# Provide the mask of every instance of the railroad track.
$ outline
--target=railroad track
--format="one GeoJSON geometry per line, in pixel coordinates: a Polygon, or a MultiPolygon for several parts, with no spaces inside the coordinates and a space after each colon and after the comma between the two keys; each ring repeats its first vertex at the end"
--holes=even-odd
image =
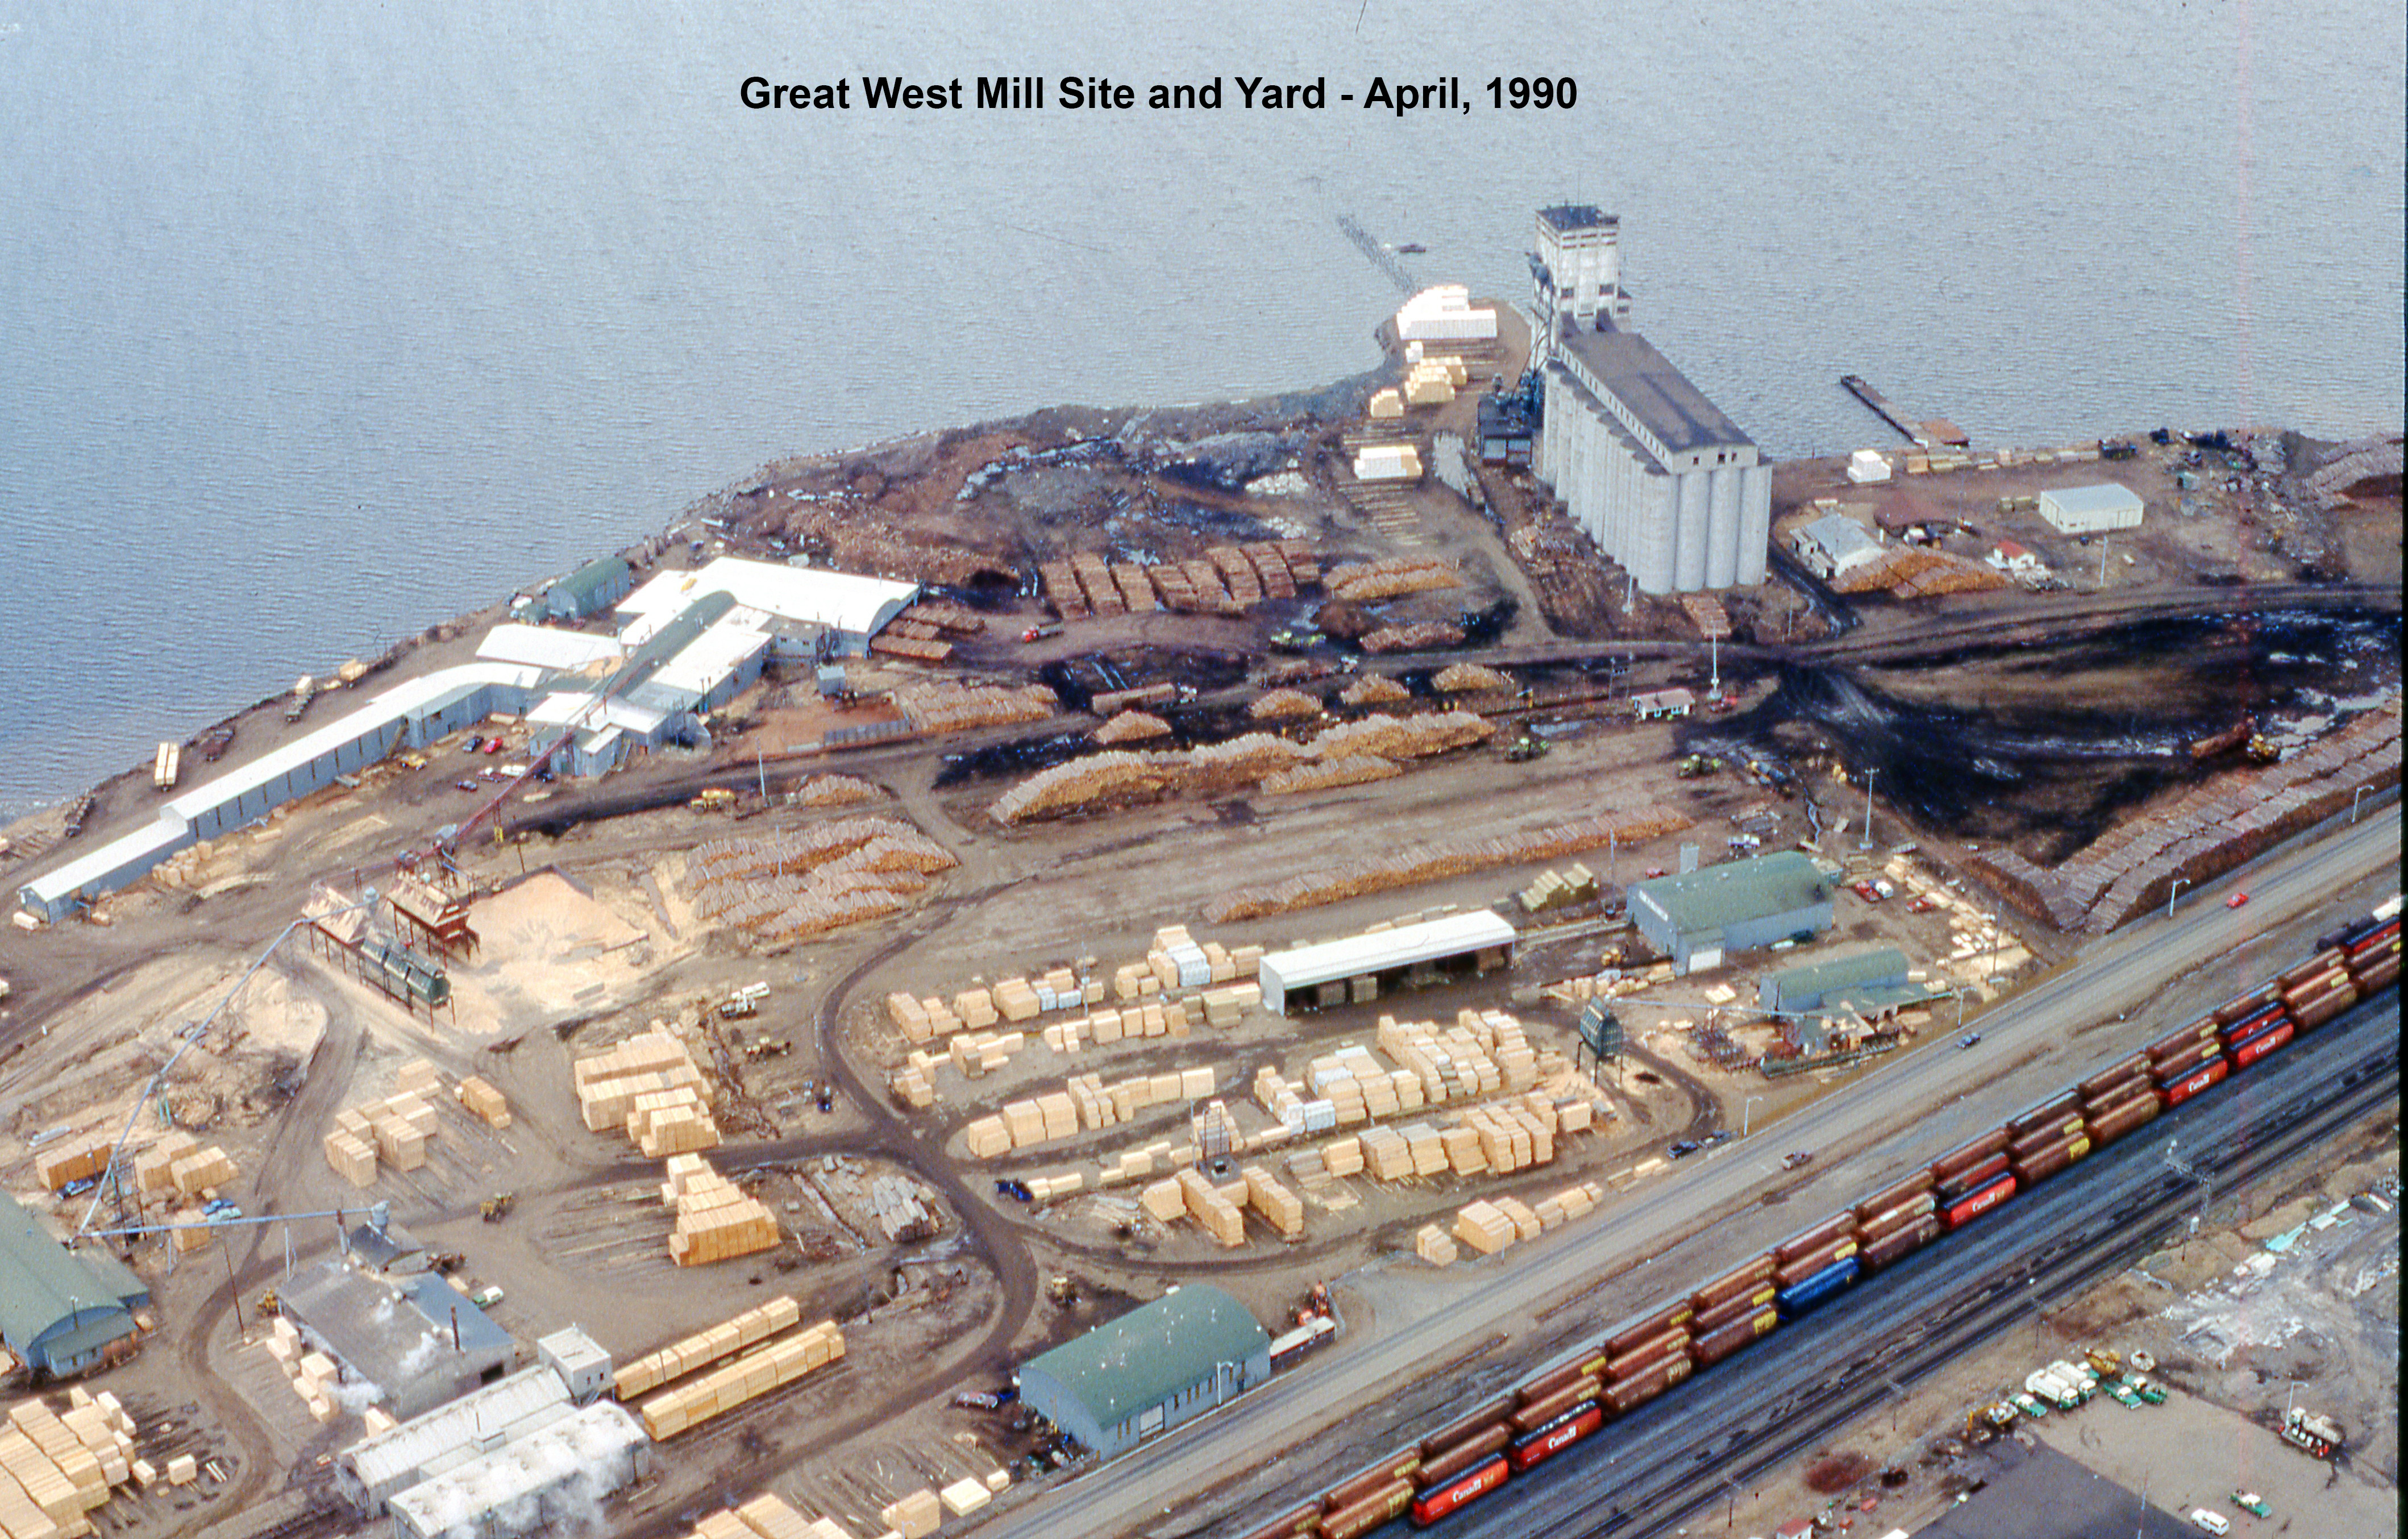
{"type": "Polygon", "coordinates": [[[2086,1179],[2041,1187],[1977,1229],[1981,1246],[1938,1244],[1856,1287],[1842,1301],[1780,1330],[1725,1369],[1713,1370],[1616,1423],[1609,1435],[1558,1458],[1565,1469],[1540,1481],[1524,1474],[1446,1527],[1458,1539],[1529,1533],[1641,1536],[1667,1532],[1753,1477],[1817,1446],[1905,1383],[1945,1364],[2040,1307],[2067,1298],[2142,1257],[2196,1203],[2194,1183],[2162,1165],[2167,1139],[2209,1134],[2188,1152],[2194,1167],[2214,1159],[2217,1187],[2258,1178],[2362,1117],[2396,1104],[2400,1089],[2397,996],[2391,995],[2288,1065],[2291,1094],[2236,1129],[2229,1101],[2226,1117],[2170,1115],[2097,1156],[2086,1179]],[[1917,1326],[1864,1351],[1869,1321],[1914,1315],[1917,1326]]]}

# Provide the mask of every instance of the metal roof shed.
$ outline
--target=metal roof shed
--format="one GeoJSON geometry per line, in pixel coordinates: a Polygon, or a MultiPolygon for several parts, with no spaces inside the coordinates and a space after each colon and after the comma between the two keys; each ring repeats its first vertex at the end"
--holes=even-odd
{"type": "Polygon", "coordinates": [[[2041,492],[2038,510],[2044,520],[2063,534],[2081,535],[2137,527],[2143,523],[2143,508],[2142,497],[2119,483],[2103,483],[2081,487],[2041,492]]]}
{"type": "Polygon", "coordinates": [[[1642,937],[1671,957],[1684,973],[1720,966],[1727,954],[1829,928],[1833,918],[1831,879],[1804,854],[1786,852],[1634,884],[1628,889],[1628,912],[1642,937]]]}
{"type": "Polygon", "coordinates": [[[1768,1011],[1800,1012],[1817,1009],[1828,995],[1844,990],[1894,987],[1907,982],[1909,964],[1903,952],[1894,947],[1884,947],[1778,971],[1759,982],[1759,1006],[1768,1011]]]}
{"type": "Polygon", "coordinates": [[[1257,970],[1265,1009],[1283,1013],[1290,1003],[1332,1004],[1342,1002],[1333,992],[1362,1000],[1373,999],[1390,980],[1428,981],[1448,971],[1486,971],[1509,961],[1518,932],[1494,911],[1482,910],[1264,956],[1257,970]]]}
{"type": "Polygon", "coordinates": [[[1108,1458],[1158,1431],[1180,1424],[1241,1393],[1269,1376],[1269,1335],[1244,1306],[1226,1291],[1207,1284],[1189,1284],[1024,1364],[1018,1375],[1023,1400],[1082,1445],[1108,1458]]]}
{"type": "Polygon", "coordinates": [[[112,1357],[115,1344],[132,1339],[136,1330],[130,1310],[150,1303],[149,1289],[121,1264],[104,1254],[71,1253],[45,1226],[36,1213],[7,1194],[0,1192],[0,1339],[39,1379],[79,1373],[112,1357]]]}

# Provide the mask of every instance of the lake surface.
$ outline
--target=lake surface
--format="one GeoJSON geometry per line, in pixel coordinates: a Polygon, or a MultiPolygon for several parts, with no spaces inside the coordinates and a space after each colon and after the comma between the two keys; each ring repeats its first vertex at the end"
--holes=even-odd
{"type": "Polygon", "coordinates": [[[1637,324],[1775,455],[1835,453],[1889,437],[1834,381],[1849,371],[1991,443],[2043,444],[2156,425],[2288,424],[2329,438],[2398,429],[2402,411],[2403,78],[2397,5],[2021,0],[1939,10],[1840,0],[1801,10],[1708,0],[1661,14],[1519,0],[1481,8],[1411,4],[960,7],[907,0],[841,22],[765,5],[349,6],[0,0],[0,519],[13,548],[0,598],[0,816],[71,793],[242,706],[638,537],[767,460],[1051,405],[1194,401],[1323,382],[1376,362],[1369,334],[1401,296],[1336,224],[1428,247],[1412,274],[1518,299],[1535,208],[1571,198],[1619,211],[1637,324]],[[1221,111],[748,111],[738,85],[899,74],[920,81],[1016,73],[1225,84],[1221,111]],[[1399,117],[1338,103],[1340,93],[1455,76],[1473,110],[1399,117]],[[1491,111],[1485,80],[1512,73],[1572,77],[1571,110],[1491,111]],[[1238,78],[1327,81],[1324,111],[1242,109],[1238,78]]]}

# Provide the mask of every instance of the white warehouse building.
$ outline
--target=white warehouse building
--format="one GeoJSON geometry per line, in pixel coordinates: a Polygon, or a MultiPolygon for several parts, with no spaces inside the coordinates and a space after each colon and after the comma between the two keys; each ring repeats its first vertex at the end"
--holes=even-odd
{"type": "Polygon", "coordinates": [[[1641,591],[1656,594],[1760,585],[1765,579],[1770,527],[1771,469],[1754,441],[1642,337],[1624,326],[1630,302],[1619,280],[1617,221],[1590,206],[1542,209],[1531,265],[1539,320],[1553,330],[1535,467],[1606,556],[1625,567],[1641,591]]]}
{"type": "Polygon", "coordinates": [[[2042,518],[2060,533],[2078,536],[2137,527],[2143,523],[2143,505],[2141,496],[2119,483],[2106,483],[2041,492],[2038,508],[2042,518]]]}

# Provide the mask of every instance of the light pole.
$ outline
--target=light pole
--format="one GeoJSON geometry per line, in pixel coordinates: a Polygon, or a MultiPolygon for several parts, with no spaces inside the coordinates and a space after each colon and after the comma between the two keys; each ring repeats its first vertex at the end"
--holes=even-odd
{"type": "Polygon", "coordinates": [[[1873,785],[1878,770],[1868,770],[1867,776],[1865,826],[1859,845],[1860,851],[1869,851],[1872,846],[1873,785]]]}
{"type": "Polygon", "coordinates": [[[1768,1098],[1761,1096],[1749,1096],[1744,1098],[1742,1111],[1742,1127],[1741,1135],[1742,1139],[1746,1138],[1751,1124],[1752,1107],[1756,1101],[1768,1098]]]}
{"type": "Polygon", "coordinates": [[[2175,899],[2181,886],[2188,884],[2186,879],[2173,878],[2171,885],[2168,901],[2167,916],[2170,920],[2173,914],[2175,899]]]}

